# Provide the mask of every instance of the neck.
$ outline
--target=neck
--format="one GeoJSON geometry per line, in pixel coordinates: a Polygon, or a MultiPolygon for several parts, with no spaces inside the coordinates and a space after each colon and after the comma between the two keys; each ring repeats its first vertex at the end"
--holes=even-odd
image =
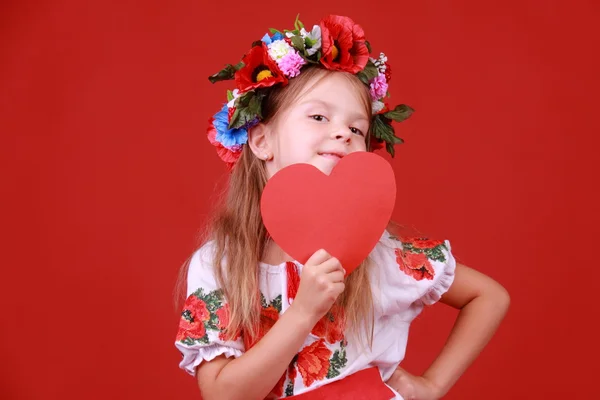
{"type": "Polygon", "coordinates": [[[269,240],[266,245],[265,249],[265,253],[262,261],[267,264],[274,265],[278,265],[284,262],[289,261],[293,261],[293,258],[284,252],[283,249],[272,240],[269,240]]]}

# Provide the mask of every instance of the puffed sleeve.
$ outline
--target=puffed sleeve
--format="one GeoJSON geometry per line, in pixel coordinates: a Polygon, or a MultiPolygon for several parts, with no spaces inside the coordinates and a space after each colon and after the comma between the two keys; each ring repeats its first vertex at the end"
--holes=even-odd
{"type": "Polygon", "coordinates": [[[410,309],[417,312],[425,306],[433,304],[438,301],[444,293],[448,291],[454,280],[456,262],[451,250],[451,246],[449,240],[433,240],[424,238],[404,237],[397,237],[386,231],[371,254],[371,259],[377,264],[380,275],[378,278],[380,295],[382,300],[384,314],[399,313],[410,309]]]}
{"type": "Polygon", "coordinates": [[[216,281],[213,270],[213,253],[214,247],[213,242],[209,242],[194,253],[190,261],[187,279],[187,298],[184,304],[175,343],[176,348],[181,352],[183,359],[178,366],[190,374],[195,376],[195,368],[204,361],[209,361],[220,355],[228,357],[240,357],[244,351],[244,344],[239,334],[233,338],[228,338],[225,331],[229,321],[229,308],[216,281]]]}

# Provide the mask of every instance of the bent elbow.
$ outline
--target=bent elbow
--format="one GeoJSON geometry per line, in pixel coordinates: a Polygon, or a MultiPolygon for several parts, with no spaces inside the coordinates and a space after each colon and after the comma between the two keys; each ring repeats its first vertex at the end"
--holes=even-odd
{"type": "Polygon", "coordinates": [[[510,295],[507,289],[499,284],[494,294],[495,299],[495,303],[502,315],[506,314],[510,306],[511,300],[510,295]]]}

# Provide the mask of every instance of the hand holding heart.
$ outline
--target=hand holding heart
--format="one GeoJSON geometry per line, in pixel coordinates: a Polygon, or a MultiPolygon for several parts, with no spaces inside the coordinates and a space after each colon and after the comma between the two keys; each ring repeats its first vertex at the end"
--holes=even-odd
{"type": "Polygon", "coordinates": [[[338,259],[334,258],[324,250],[318,250],[306,263],[303,268],[298,292],[292,306],[306,317],[314,324],[325,315],[345,288],[344,279],[345,272],[338,259]]]}

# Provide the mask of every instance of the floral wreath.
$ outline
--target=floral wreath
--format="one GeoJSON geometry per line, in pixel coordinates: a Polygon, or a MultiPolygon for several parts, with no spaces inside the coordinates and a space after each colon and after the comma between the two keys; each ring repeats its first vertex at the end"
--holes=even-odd
{"type": "Polygon", "coordinates": [[[217,148],[217,153],[231,170],[242,153],[243,146],[248,140],[248,130],[262,120],[261,108],[263,99],[271,88],[277,85],[287,85],[288,80],[299,75],[305,66],[318,65],[330,70],[345,71],[356,75],[369,89],[371,97],[373,113],[370,127],[371,147],[372,151],[386,147],[387,152],[394,158],[394,145],[404,143],[403,139],[396,136],[391,121],[401,122],[410,117],[414,110],[409,106],[402,104],[392,109],[383,101],[385,97],[389,97],[388,86],[391,76],[391,68],[383,52],[376,59],[369,56],[371,49],[370,43],[366,41],[363,29],[349,18],[343,16],[329,15],[323,19],[308,32],[297,17],[294,25],[295,29],[281,31],[272,28],[262,39],[253,43],[250,51],[244,55],[241,61],[235,65],[228,64],[219,72],[209,77],[211,83],[224,80],[235,80],[237,88],[232,91],[227,90],[227,103],[210,119],[207,133],[209,141],[217,148]]]}

